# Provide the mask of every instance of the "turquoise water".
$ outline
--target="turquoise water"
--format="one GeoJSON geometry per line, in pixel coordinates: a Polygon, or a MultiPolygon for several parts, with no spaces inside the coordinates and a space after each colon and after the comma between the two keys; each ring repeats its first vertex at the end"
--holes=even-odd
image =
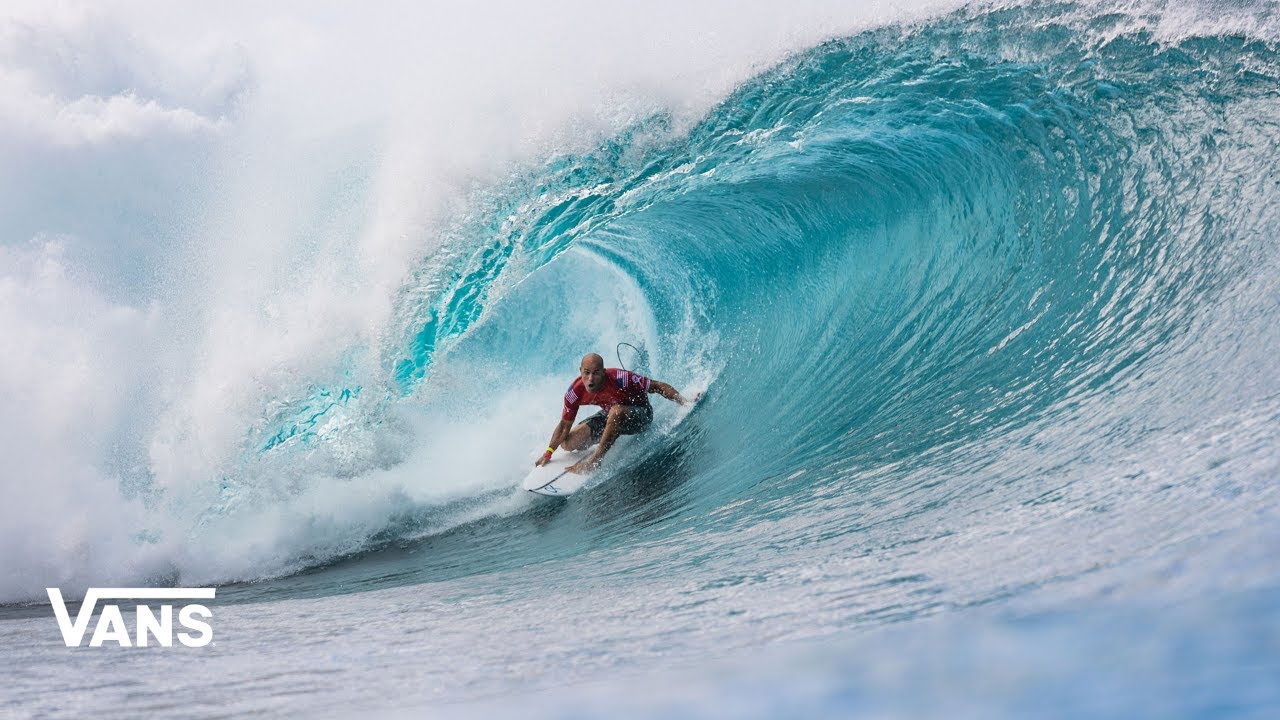
{"type": "MultiPolygon", "coordinates": [[[[643,460],[598,490],[600,502],[629,485],[650,498],[609,510],[603,528],[580,523],[560,534],[535,531],[505,563],[528,563],[571,552],[786,520],[811,539],[848,535],[870,548],[888,531],[927,516],[946,522],[1022,506],[1051,516],[1079,512],[1092,524],[1140,513],[1125,504],[1209,473],[1170,449],[1215,437],[1207,428],[1245,422],[1264,437],[1277,400],[1275,207],[1276,97],[1274,44],[1232,36],[1189,37],[1173,43],[1130,28],[1135,18],[1056,5],[963,13],[909,28],[892,27],[822,44],[745,83],[694,127],[672,138],[667,116],[650,116],[590,155],[558,157],[484,196],[483,208],[450,235],[447,251],[425,259],[415,287],[400,300],[405,334],[383,357],[391,381],[372,417],[409,397],[431,403],[492,402],[515,387],[570,377],[581,352],[635,339],[649,349],[653,375],[709,394],[684,424],[646,443],[643,460]],[[661,509],[662,522],[637,521],[661,509]]],[[[345,405],[328,387],[305,402],[295,424],[316,428],[316,402],[345,405]]],[[[268,449],[277,454],[340,441],[337,430],[268,449]]],[[[503,543],[513,539],[512,519],[477,521],[503,543]]],[[[1257,492],[1274,457],[1227,457],[1258,471],[1257,492]]],[[[388,538],[409,536],[432,519],[426,516],[386,530],[388,538]]],[[[556,403],[540,397],[535,451],[556,403]]]]}
{"type": "MultiPolygon", "coordinates": [[[[177,687],[221,699],[198,712],[345,713],[348,706],[554,716],[872,715],[1269,717],[1280,705],[1280,637],[1277,633],[1280,441],[1280,58],[1273,5],[1106,8],[1069,2],[968,9],[828,40],[748,79],[692,125],[663,110],[642,115],[589,151],[559,151],[471,191],[392,297],[385,331],[333,350],[334,362],[257,397],[252,421],[233,429],[235,451],[190,494],[179,496],[147,470],[125,482],[147,506],[134,537],[165,550],[139,581],[218,585],[219,648],[192,660],[202,680],[175,680],[156,656],[111,656],[159,673],[126,696],[146,703],[177,687]],[[651,375],[706,398],[685,418],[659,400],[656,428],[570,501],[529,498],[514,488],[555,423],[559,397],[585,351],[607,356],[624,340],[647,350],[651,375]],[[336,623],[339,629],[282,631],[299,614],[336,623]],[[289,643],[312,648],[303,667],[292,666],[289,643]]],[[[40,612],[14,609],[13,625],[32,645],[10,657],[63,673],[40,612]]],[[[34,691],[12,697],[19,710],[68,711],[85,690],[50,698],[34,691]]]]}

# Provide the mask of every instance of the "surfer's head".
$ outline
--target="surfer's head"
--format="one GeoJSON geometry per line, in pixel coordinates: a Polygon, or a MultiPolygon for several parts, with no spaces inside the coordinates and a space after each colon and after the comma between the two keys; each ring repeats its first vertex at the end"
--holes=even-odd
{"type": "Polygon", "coordinates": [[[583,357],[580,367],[580,376],[588,393],[594,393],[603,388],[606,377],[603,358],[595,353],[589,353],[583,357]]]}

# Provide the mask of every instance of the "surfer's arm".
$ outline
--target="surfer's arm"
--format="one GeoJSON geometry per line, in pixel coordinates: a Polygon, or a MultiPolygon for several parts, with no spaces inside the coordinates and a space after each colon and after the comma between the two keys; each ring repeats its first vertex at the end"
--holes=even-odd
{"type": "Polygon", "coordinates": [[[557,425],[554,430],[549,445],[552,450],[556,449],[566,438],[573,425],[573,421],[562,419],[557,425]]]}
{"type": "Polygon", "coordinates": [[[650,380],[649,393],[656,393],[669,400],[682,405],[688,404],[692,402],[685,398],[672,386],[666,383],[655,380],[650,380]]]}
{"type": "Polygon", "coordinates": [[[540,466],[545,464],[550,458],[552,452],[564,441],[572,427],[572,420],[566,420],[562,419],[557,425],[554,430],[548,445],[547,451],[542,455],[536,464],[540,466]]]}

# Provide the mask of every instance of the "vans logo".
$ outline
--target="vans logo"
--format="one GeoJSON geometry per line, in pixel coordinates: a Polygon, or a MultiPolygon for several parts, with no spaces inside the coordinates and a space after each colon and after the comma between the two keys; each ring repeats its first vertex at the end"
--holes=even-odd
{"type": "MultiPolygon", "coordinates": [[[[217,588],[89,588],[74,622],[70,617],[60,589],[46,588],[60,630],[67,648],[81,646],[98,600],[213,600],[217,588]]],[[[162,647],[172,647],[174,635],[174,603],[159,604],[159,616],[149,605],[138,603],[135,610],[135,634],[131,635],[118,604],[105,602],[89,643],[89,647],[99,647],[105,642],[113,642],[122,647],[147,647],[152,639],[162,647]]],[[[212,642],[211,611],[205,605],[190,603],[181,606],[177,614],[179,625],[187,630],[177,633],[178,642],[188,647],[202,647],[212,642]]]]}

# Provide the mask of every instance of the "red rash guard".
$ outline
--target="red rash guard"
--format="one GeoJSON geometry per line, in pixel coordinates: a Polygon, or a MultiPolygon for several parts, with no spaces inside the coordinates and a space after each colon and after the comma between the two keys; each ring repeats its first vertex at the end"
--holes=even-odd
{"type": "Polygon", "coordinates": [[[572,422],[576,418],[580,405],[599,405],[606,414],[615,405],[640,406],[649,406],[648,392],[651,382],[649,378],[623,369],[609,368],[605,370],[606,379],[600,390],[595,393],[588,393],[581,378],[576,378],[564,397],[563,420],[572,422]]]}

